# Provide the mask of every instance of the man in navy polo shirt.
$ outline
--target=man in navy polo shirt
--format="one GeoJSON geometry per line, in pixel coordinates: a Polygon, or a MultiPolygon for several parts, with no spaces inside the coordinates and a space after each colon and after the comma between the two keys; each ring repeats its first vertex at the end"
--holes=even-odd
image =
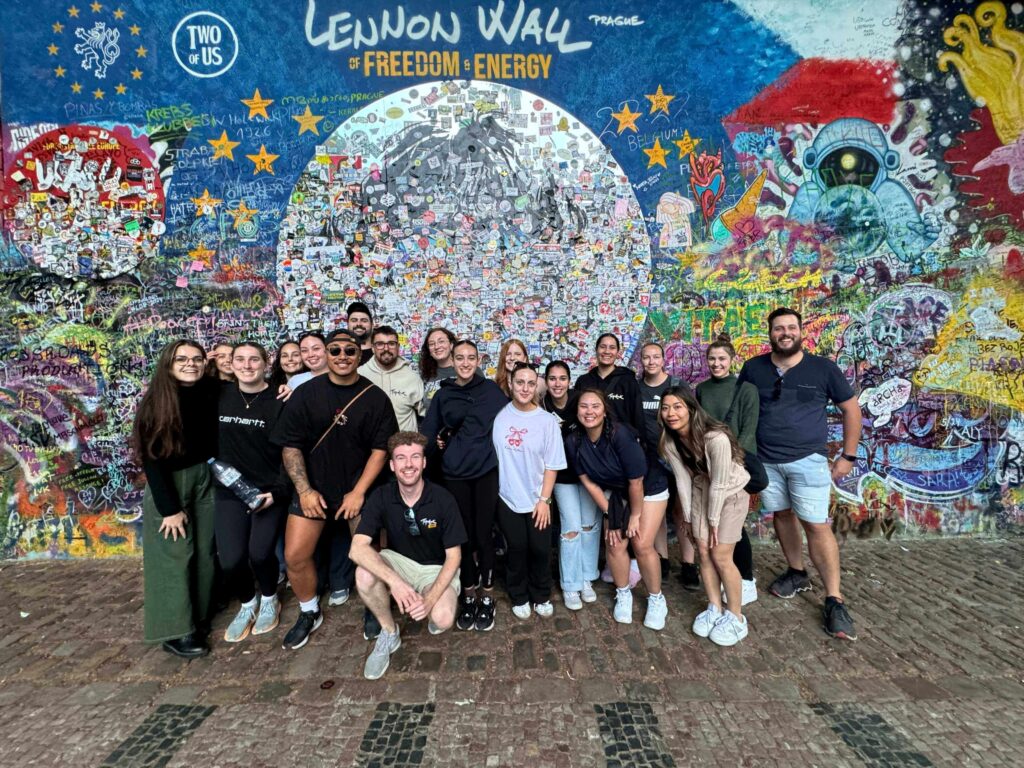
{"type": "Polygon", "coordinates": [[[364,667],[364,676],[371,680],[380,678],[388,668],[390,655],[401,646],[400,634],[391,609],[391,597],[395,599],[400,611],[416,621],[427,619],[430,634],[440,634],[454,623],[458,606],[461,548],[467,537],[456,501],[447,490],[424,479],[426,437],[416,432],[398,432],[387,441],[391,466],[397,480],[374,491],[367,500],[353,541],[350,557],[357,564],[356,585],[361,597],[381,625],[381,631],[364,667]],[[372,548],[382,529],[387,531],[387,548],[377,552],[372,548]]]}
{"type": "Polygon", "coordinates": [[[824,628],[832,637],[856,640],[855,628],[841,595],[839,550],[828,520],[831,485],[849,473],[854,467],[861,430],[861,412],[855,393],[836,365],[828,359],[802,351],[802,315],[790,308],[777,308],[767,317],[772,352],[747,360],[738,377],[737,386],[748,380],[758,388],[760,400],[757,440],[758,454],[769,477],[769,486],[760,494],[764,510],[773,513],[775,530],[789,567],[768,588],[776,596],[788,599],[811,586],[803,566],[801,526],[806,534],[809,554],[825,585],[824,628]],[[843,449],[829,464],[826,409],[831,401],[841,410],[843,422],[843,449]]]}

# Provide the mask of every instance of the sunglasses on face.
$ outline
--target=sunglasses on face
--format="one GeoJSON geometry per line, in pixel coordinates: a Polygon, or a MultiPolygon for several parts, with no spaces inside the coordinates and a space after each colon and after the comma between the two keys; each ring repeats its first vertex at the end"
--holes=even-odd
{"type": "Polygon", "coordinates": [[[421,536],[421,531],[413,509],[411,507],[406,510],[404,517],[408,527],[408,531],[411,536],[421,536]]]}
{"type": "Polygon", "coordinates": [[[326,348],[328,353],[331,357],[343,356],[348,357],[354,357],[360,354],[361,350],[355,346],[348,346],[332,345],[326,348]]]}
{"type": "Polygon", "coordinates": [[[781,396],[784,381],[782,376],[777,376],[777,377],[773,386],[772,400],[779,400],[781,396]]]}

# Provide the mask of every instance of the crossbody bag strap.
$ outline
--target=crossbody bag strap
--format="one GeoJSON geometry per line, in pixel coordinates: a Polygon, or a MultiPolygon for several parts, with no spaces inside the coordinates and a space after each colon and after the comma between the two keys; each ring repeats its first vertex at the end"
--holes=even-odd
{"type": "Polygon", "coordinates": [[[336,415],[331,423],[310,451],[311,454],[323,441],[328,435],[339,423],[343,423],[345,413],[354,403],[357,400],[370,389],[374,386],[370,384],[361,391],[347,403],[341,411],[336,415]]]}

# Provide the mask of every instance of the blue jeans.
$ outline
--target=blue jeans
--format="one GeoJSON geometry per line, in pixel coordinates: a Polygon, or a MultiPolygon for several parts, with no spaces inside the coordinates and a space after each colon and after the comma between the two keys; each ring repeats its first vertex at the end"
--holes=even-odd
{"type": "Polygon", "coordinates": [[[581,484],[555,484],[554,495],[558,507],[561,533],[559,552],[560,580],[562,591],[581,592],[584,581],[593,581],[599,578],[598,563],[601,532],[600,514],[593,499],[581,484]],[[568,539],[566,534],[574,533],[578,534],[568,539]]]}

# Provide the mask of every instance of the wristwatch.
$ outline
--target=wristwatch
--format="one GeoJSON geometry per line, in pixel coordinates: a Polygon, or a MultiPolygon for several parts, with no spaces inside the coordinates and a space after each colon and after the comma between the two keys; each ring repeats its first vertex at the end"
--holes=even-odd
{"type": "Polygon", "coordinates": [[[857,456],[844,453],[840,453],[840,457],[852,463],[856,463],[857,459],[857,456]]]}
{"type": "Polygon", "coordinates": [[[550,497],[539,497],[538,500],[543,502],[549,505],[550,506],[552,502],[552,497],[548,496],[550,497]]]}

